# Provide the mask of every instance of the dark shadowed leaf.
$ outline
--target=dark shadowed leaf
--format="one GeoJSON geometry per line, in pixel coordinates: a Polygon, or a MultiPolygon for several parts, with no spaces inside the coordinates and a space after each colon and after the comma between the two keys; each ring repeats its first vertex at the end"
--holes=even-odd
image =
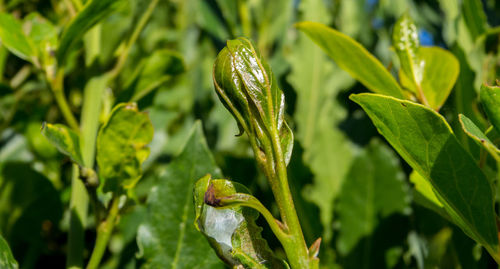
{"type": "Polygon", "coordinates": [[[409,198],[408,187],[405,182],[404,175],[399,163],[397,156],[388,148],[378,140],[374,140],[369,145],[360,155],[355,158],[341,191],[339,197],[338,211],[339,216],[340,226],[339,236],[337,242],[337,246],[340,254],[345,255],[349,253],[356,245],[362,237],[370,235],[376,228],[380,220],[394,213],[399,213],[404,214],[409,208],[409,198]]]}
{"type": "Polygon", "coordinates": [[[456,224],[467,234],[486,248],[491,255],[497,255],[498,241],[494,210],[492,189],[488,180],[471,156],[461,146],[444,118],[434,111],[424,106],[411,102],[374,94],[360,94],[351,96],[352,100],[361,105],[380,132],[407,162],[414,169],[430,183],[434,192],[456,224]]]}
{"type": "Polygon", "coordinates": [[[208,149],[203,134],[201,125],[198,121],[192,130],[187,143],[182,153],[161,172],[157,179],[157,183],[150,192],[147,203],[147,217],[139,229],[137,239],[138,244],[143,256],[146,260],[146,265],[152,268],[224,268],[205,238],[194,226],[195,219],[193,197],[193,188],[196,180],[209,173],[217,177],[221,176],[220,170],[216,166],[215,162],[208,149]]]}
{"type": "Polygon", "coordinates": [[[149,149],[147,146],[151,141],[154,133],[152,124],[147,113],[138,111],[136,103],[124,103],[116,105],[108,119],[103,125],[100,130],[97,139],[97,162],[99,166],[99,178],[103,181],[103,192],[111,191],[116,192],[121,190],[121,188],[129,189],[135,186],[135,185],[142,175],[141,165],[149,155],[149,149]]]}

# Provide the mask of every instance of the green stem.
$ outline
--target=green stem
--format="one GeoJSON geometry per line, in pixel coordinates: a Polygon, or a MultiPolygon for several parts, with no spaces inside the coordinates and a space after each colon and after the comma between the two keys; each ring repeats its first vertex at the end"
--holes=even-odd
{"type": "Polygon", "coordinates": [[[294,205],[290,189],[288,183],[286,164],[284,159],[278,132],[275,130],[278,128],[272,128],[272,144],[275,160],[277,181],[280,190],[276,195],[281,196],[276,199],[281,212],[283,221],[287,229],[289,236],[288,242],[283,245],[288,259],[292,268],[311,268],[310,258],[309,258],[307,246],[305,242],[300,224],[294,205]]]}
{"type": "Polygon", "coordinates": [[[124,51],[120,55],[118,59],[117,63],[114,67],[109,73],[112,78],[116,77],[121,71],[123,68],[130,52],[131,48],[138,38],[143,29],[146,25],[154,10],[159,0],[152,0],[146,10],[143,14],[136,26],[131,36],[126,45],[124,51]]]}
{"type": "Polygon", "coordinates": [[[64,77],[64,73],[61,68],[54,79],[49,78],[50,84],[51,84],[51,88],[57,103],[61,111],[63,116],[70,127],[75,131],[79,132],[79,127],[78,123],[71,110],[67,102],[66,98],[64,94],[63,81],[64,77]]]}
{"type": "Polygon", "coordinates": [[[67,268],[82,268],[83,264],[84,236],[84,230],[87,218],[88,202],[88,195],[83,182],[79,178],[78,166],[74,163],[72,172],[70,210],[70,222],[68,244],[67,268]]]}
{"type": "Polygon", "coordinates": [[[116,221],[119,211],[119,197],[113,197],[109,211],[106,220],[101,223],[98,228],[97,235],[96,243],[89,262],[86,268],[89,269],[97,269],[101,261],[103,255],[106,249],[116,221]]]}

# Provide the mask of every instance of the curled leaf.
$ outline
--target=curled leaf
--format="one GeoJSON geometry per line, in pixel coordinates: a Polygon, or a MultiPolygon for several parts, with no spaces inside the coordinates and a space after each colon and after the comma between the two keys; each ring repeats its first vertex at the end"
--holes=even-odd
{"type": "Polygon", "coordinates": [[[195,185],[193,194],[195,207],[195,225],[197,229],[203,233],[219,257],[230,266],[244,266],[244,268],[284,268],[283,262],[277,259],[269,248],[266,241],[261,236],[261,232],[262,228],[256,225],[255,221],[259,215],[257,211],[251,208],[237,205],[232,205],[227,208],[224,200],[219,197],[231,197],[234,195],[254,198],[249,193],[248,189],[242,185],[228,180],[220,179],[211,179],[210,174],[198,180],[195,185]]]}

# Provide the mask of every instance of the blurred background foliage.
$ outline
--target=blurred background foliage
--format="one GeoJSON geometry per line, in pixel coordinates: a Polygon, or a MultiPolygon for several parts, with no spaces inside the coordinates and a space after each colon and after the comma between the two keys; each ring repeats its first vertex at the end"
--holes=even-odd
{"type": "MultiPolygon", "coordinates": [[[[293,157],[289,166],[291,186],[307,243],[311,244],[318,236],[323,238],[320,254],[322,267],[334,268],[494,268],[494,261],[459,229],[418,203],[409,180],[409,168],[379,135],[363,111],[348,99],[349,94],[367,90],[343,71],[303,34],[294,28],[294,23],[307,20],[321,22],[342,31],[360,42],[389,68],[397,63],[391,43],[392,24],[407,10],[416,22],[422,44],[440,46],[452,51],[460,61],[460,77],[441,112],[451,123],[460,139],[470,145],[470,151],[478,157],[478,149],[462,132],[456,116],[461,112],[485,128],[476,99],[480,84],[484,82],[492,83],[499,77],[500,55],[500,2],[492,0],[161,0],[155,7],[151,18],[133,46],[124,67],[101,95],[92,98],[103,102],[103,118],[115,102],[136,101],[141,110],[147,110],[155,129],[150,156],[145,163],[143,179],[137,184],[135,201],[126,205],[103,261],[102,268],[136,268],[147,262],[138,246],[136,239],[138,228],[146,220],[148,195],[167,180],[177,180],[164,175],[166,167],[181,151],[196,120],[200,119],[210,149],[225,177],[243,184],[276,214],[271,191],[262,173],[257,170],[248,141],[235,137],[238,132],[235,122],[216,97],[212,82],[212,65],[217,54],[227,40],[242,36],[250,37],[269,62],[286,96],[288,118],[296,138],[293,157]]],[[[66,123],[47,81],[38,67],[9,52],[3,43],[0,47],[0,234],[5,238],[21,268],[64,268],[67,251],[71,181],[71,162],[50,145],[40,132],[41,122],[66,123]]],[[[79,119],[84,103],[83,89],[95,86],[96,78],[111,69],[126,47],[126,41],[149,4],[150,0],[125,0],[105,17],[70,48],[64,63],[64,90],[71,112],[79,119]]],[[[45,50],[39,51],[40,59],[54,57],[51,47],[75,13],[74,0],[1,0],[0,11],[14,15],[36,42],[46,42],[45,50]]],[[[85,260],[89,257],[95,238],[95,226],[91,209],[85,232],[85,260]]],[[[259,222],[271,247],[283,255],[279,244],[261,217],[259,222]]]]}

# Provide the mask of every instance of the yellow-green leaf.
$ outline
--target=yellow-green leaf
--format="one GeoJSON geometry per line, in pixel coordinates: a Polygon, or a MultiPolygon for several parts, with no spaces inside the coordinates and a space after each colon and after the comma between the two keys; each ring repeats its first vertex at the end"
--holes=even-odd
{"type": "Polygon", "coordinates": [[[343,69],[366,86],[370,90],[374,92],[399,98],[404,98],[403,91],[394,78],[386,69],[379,60],[371,54],[359,43],[350,37],[340,32],[319,23],[309,22],[302,22],[297,24],[297,28],[304,32],[319,46],[343,69]]]}
{"type": "Polygon", "coordinates": [[[27,61],[34,62],[37,55],[36,49],[34,47],[33,43],[25,33],[23,32],[21,23],[10,14],[1,12],[0,15],[0,38],[1,44],[7,48],[11,52],[17,56],[27,61]]]}
{"type": "Polygon", "coordinates": [[[117,192],[123,189],[133,188],[142,175],[141,165],[145,161],[149,154],[149,149],[147,146],[151,141],[153,137],[153,127],[151,122],[147,113],[138,111],[136,103],[123,103],[115,106],[108,119],[103,125],[100,130],[97,139],[97,162],[99,166],[99,177],[103,184],[103,191],[110,191],[117,192]]]}
{"type": "Polygon", "coordinates": [[[54,124],[44,123],[42,126],[42,133],[49,141],[53,145],[62,153],[66,155],[72,159],[72,161],[84,167],[83,159],[81,154],[80,141],[79,135],[68,127],[64,125],[60,124],[54,124]]]}
{"type": "MultiPolygon", "coordinates": [[[[459,63],[456,57],[450,52],[438,47],[421,47],[419,50],[420,59],[423,66],[423,75],[420,88],[428,106],[438,111],[448,97],[458,77],[460,69],[459,63]]],[[[413,83],[411,79],[403,72],[399,73],[401,85],[406,88],[419,95],[419,90],[417,85],[413,83]]]]}

